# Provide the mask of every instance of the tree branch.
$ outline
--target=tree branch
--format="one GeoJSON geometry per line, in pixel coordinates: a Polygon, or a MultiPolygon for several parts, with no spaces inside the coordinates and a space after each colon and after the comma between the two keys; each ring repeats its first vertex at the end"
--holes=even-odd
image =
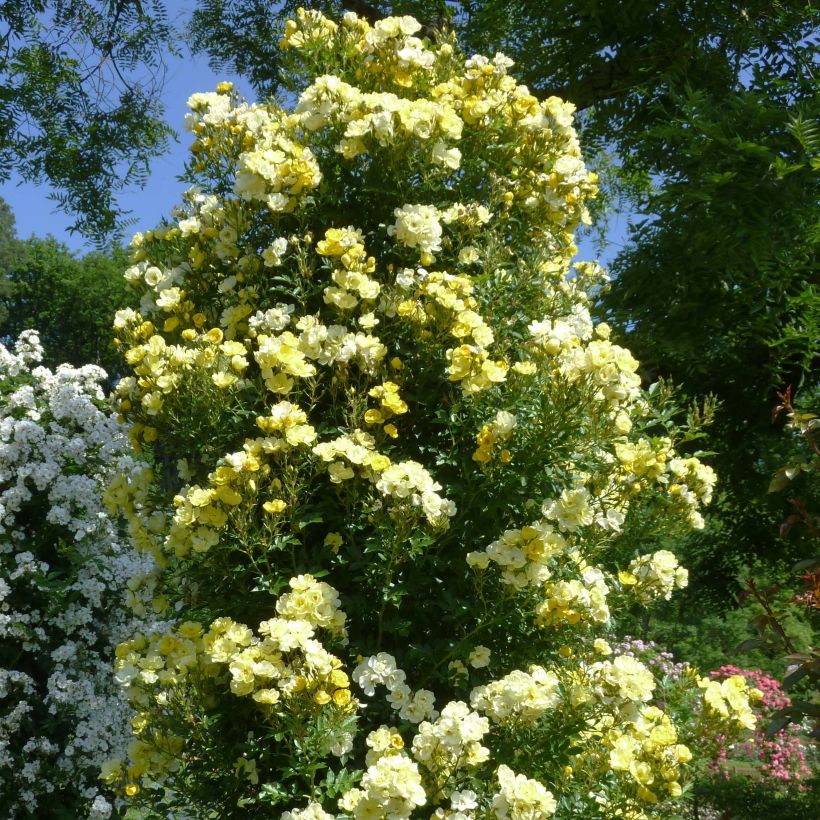
{"type": "Polygon", "coordinates": [[[342,6],[349,11],[352,11],[372,24],[383,18],[384,14],[364,0],[343,0],[342,6]]]}

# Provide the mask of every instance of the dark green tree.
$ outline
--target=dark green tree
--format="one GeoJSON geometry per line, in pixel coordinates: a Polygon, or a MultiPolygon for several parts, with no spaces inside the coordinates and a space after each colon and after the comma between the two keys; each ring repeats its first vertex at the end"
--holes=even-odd
{"type": "Polygon", "coordinates": [[[52,368],[64,362],[79,366],[89,363],[99,364],[111,375],[115,375],[122,365],[112,342],[111,322],[115,311],[127,303],[128,297],[122,273],[127,264],[128,253],[124,250],[94,251],[80,258],[51,236],[41,240],[33,237],[27,240],[16,240],[8,263],[0,278],[0,314],[0,341],[7,343],[26,329],[38,329],[46,354],[45,364],[52,368]]]}
{"type": "Polygon", "coordinates": [[[120,189],[146,180],[149,159],[163,152],[170,130],[163,120],[160,93],[164,76],[163,60],[173,45],[173,32],[168,23],[164,3],[153,0],[0,0],[0,182],[7,181],[15,171],[23,180],[49,184],[60,207],[76,217],[75,229],[98,240],[112,233],[123,215],[115,196],[120,189]]]}
{"type": "Polygon", "coordinates": [[[685,547],[697,557],[699,585],[692,590],[722,605],[739,572],[750,564],[777,580],[776,559],[784,570],[810,547],[796,532],[788,539],[778,537],[779,525],[789,512],[781,498],[767,494],[771,474],[788,460],[789,440],[771,419],[778,392],[790,387],[812,405],[818,386],[816,365],[820,335],[820,296],[817,269],[818,135],[811,122],[817,112],[816,104],[794,80],[785,94],[783,75],[758,67],[745,88],[723,96],[687,88],[669,102],[671,116],[646,130],[631,161],[644,164],[658,180],[639,200],[642,216],[631,232],[631,242],[614,260],[615,283],[602,299],[604,308],[649,365],[651,374],[670,376],[690,394],[714,393],[721,401],[706,446],[716,451],[712,460],[722,480],[708,528],[685,547]]]}
{"type": "Polygon", "coordinates": [[[12,210],[4,200],[0,197],[0,323],[4,322],[7,315],[6,308],[3,302],[11,294],[11,285],[4,274],[13,258],[17,238],[16,233],[15,218],[12,210]]]}

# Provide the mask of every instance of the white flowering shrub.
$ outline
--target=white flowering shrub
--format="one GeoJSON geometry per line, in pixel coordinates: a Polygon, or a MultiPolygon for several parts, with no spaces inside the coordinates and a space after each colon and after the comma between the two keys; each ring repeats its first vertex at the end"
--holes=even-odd
{"type": "MultiPolygon", "coordinates": [[[[574,264],[573,234],[597,188],[580,155],[570,104],[553,97],[541,102],[515,80],[504,56],[466,58],[451,39],[421,40],[413,18],[389,18],[372,26],[350,13],[338,24],[303,10],[284,32],[296,107],[241,102],[228,84],[190,98],[191,190],[175,217],[134,240],[126,277],[139,295],[139,309],[119,312],[114,325],[131,372],[116,387],[118,408],[154,468],[120,479],[109,494],[127,517],[133,541],[163,566],[160,594],[175,622],[168,629],[131,635],[117,650],[117,674],[136,713],[128,756],[108,760],[102,777],[144,817],[435,818],[639,818],[675,815],[692,755],[683,716],[662,708],[661,683],[639,659],[613,652],[606,640],[618,612],[664,597],[687,581],[674,556],[654,549],[655,540],[676,527],[698,527],[716,477],[706,465],[678,453],[680,433],[641,385],[636,359],[589,317],[589,294],[604,276],[595,264],[574,264]]],[[[675,700],[705,722],[714,711],[691,678],[675,700]]],[[[735,712],[726,711],[720,730],[732,734],[735,712]]]]}
{"type": "Polygon", "coordinates": [[[122,544],[102,502],[106,484],[115,471],[127,473],[132,467],[129,442],[115,418],[101,409],[103,370],[92,365],[77,369],[63,365],[54,372],[37,365],[43,355],[36,332],[20,335],[13,350],[0,345],[0,816],[5,818],[46,817],[109,817],[113,802],[100,791],[99,768],[113,754],[123,753],[129,741],[129,709],[113,677],[112,652],[119,641],[144,625],[130,614],[125,598],[142,603],[128,588],[129,579],[149,575],[154,561],[122,544]]]}

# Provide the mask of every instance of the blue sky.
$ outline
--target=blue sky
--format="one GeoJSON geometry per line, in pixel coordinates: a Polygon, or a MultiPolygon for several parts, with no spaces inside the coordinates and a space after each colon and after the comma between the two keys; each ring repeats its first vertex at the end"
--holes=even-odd
{"type": "MultiPolygon", "coordinates": [[[[144,188],[134,187],[121,193],[118,200],[136,222],[126,229],[126,235],[151,228],[179,202],[186,185],[176,178],[182,173],[190,139],[183,126],[187,99],[194,92],[212,90],[220,80],[232,80],[240,93],[251,94],[250,86],[237,77],[212,72],[204,56],[193,56],[181,45],[182,57],[168,56],[164,91],[165,117],[177,133],[177,141],[171,139],[168,151],[151,162],[149,179],[144,188]]],[[[54,202],[50,200],[48,187],[22,183],[13,177],[10,182],[0,186],[0,196],[8,202],[15,214],[18,235],[25,238],[33,234],[39,236],[52,235],[77,252],[91,250],[92,246],[78,234],[69,232],[71,217],[57,210],[54,202]]],[[[625,217],[613,217],[607,231],[607,248],[598,255],[589,238],[580,238],[580,258],[591,259],[598,257],[605,263],[617,253],[626,231],[625,217]]],[[[190,16],[195,4],[189,0],[166,0],[170,20],[181,28],[190,16]]]]}
{"type": "MultiPolygon", "coordinates": [[[[164,92],[165,114],[167,122],[176,130],[178,139],[170,141],[168,151],[151,162],[149,180],[144,188],[134,187],[123,192],[118,199],[122,206],[132,212],[131,217],[137,221],[126,229],[126,235],[153,227],[178,201],[187,186],[176,179],[182,172],[191,136],[183,128],[187,99],[193,92],[212,90],[221,79],[234,80],[240,93],[250,91],[248,85],[234,77],[215,73],[210,69],[204,56],[193,56],[181,45],[182,54],[179,58],[168,56],[164,92]]],[[[40,236],[50,233],[75,251],[90,250],[92,246],[78,234],[72,234],[67,230],[72,221],[71,217],[56,210],[56,204],[50,200],[48,187],[23,183],[19,185],[19,178],[13,178],[10,182],[0,186],[0,195],[9,203],[15,214],[18,235],[25,238],[33,234],[40,236]]],[[[180,27],[188,20],[195,3],[178,0],[166,0],[170,20],[180,27]]]]}

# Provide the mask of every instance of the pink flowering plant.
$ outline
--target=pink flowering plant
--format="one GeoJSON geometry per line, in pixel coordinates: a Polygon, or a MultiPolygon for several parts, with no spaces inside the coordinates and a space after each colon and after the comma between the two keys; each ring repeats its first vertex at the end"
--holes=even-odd
{"type": "Polygon", "coordinates": [[[722,681],[731,676],[740,675],[747,679],[749,685],[761,693],[753,708],[757,714],[757,725],[750,737],[739,743],[729,743],[723,736],[718,736],[717,754],[708,767],[713,775],[726,779],[741,772],[754,773],[755,777],[772,785],[795,786],[802,790],[806,789],[806,783],[812,776],[811,756],[813,750],[807,745],[802,728],[799,724],[789,724],[772,735],[766,731],[773,713],[791,707],[791,700],[776,679],[757,669],[744,669],[731,665],[725,665],[709,674],[713,680],[722,681]]]}

